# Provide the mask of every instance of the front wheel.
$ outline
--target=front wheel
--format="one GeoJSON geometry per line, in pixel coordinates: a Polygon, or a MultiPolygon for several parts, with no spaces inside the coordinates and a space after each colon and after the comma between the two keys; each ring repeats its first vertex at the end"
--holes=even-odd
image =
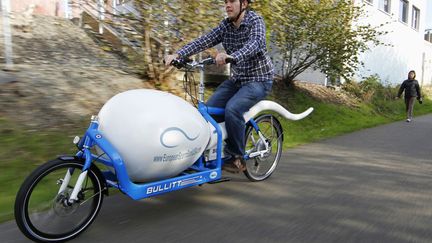
{"type": "Polygon", "coordinates": [[[69,240],[75,237],[84,230],[92,223],[99,211],[103,200],[103,190],[105,190],[103,179],[99,170],[93,165],[88,170],[87,175],[83,182],[82,187],[77,196],[78,200],[74,202],[69,202],[69,198],[83,167],[83,162],[78,160],[65,161],[58,159],[48,162],[37,168],[23,183],[17,195],[15,203],[15,217],[18,227],[29,239],[40,242],[55,242],[69,240]]]}
{"type": "Polygon", "coordinates": [[[249,155],[250,159],[246,160],[246,171],[244,172],[248,179],[252,181],[261,181],[270,177],[275,170],[281,157],[283,142],[283,131],[280,123],[273,115],[260,115],[255,121],[259,128],[259,132],[257,132],[252,125],[248,125],[246,129],[246,147],[245,145],[246,154],[249,155]]]}

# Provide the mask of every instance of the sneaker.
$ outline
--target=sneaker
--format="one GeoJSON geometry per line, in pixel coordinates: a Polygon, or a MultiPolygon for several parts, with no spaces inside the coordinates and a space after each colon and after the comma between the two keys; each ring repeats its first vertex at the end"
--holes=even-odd
{"type": "Polygon", "coordinates": [[[406,119],[406,122],[411,122],[411,119],[407,118],[409,119],[406,119]]]}

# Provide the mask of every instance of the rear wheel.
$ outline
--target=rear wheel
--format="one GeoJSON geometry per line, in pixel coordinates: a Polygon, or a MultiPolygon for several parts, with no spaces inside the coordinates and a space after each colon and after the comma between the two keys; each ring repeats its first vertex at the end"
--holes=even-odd
{"type": "Polygon", "coordinates": [[[244,172],[248,179],[252,181],[261,181],[270,177],[275,170],[281,157],[283,141],[283,130],[278,120],[273,115],[263,115],[258,117],[255,121],[261,133],[261,137],[256,131],[252,125],[247,126],[246,133],[246,145],[245,149],[247,156],[248,154],[251,158],[245,161],[247,170],[244,172]]]}
{"type": "Polygon", "coordinates": [[[103,201],[103,197],[104,183],[100,172],[94,165],[89,168],[87,175],[83,182],[82,187],[77,196],[78,200],[74,202],[70,203],[69,198],[83,167],[83,162],[78,160],[65,161],[58,159],[46,163],[39,167],[25,180],[17,195],[15,203],[15,218],[18,226],[25,235],[32,240],[46,242],[53,242],[69,240],[75,237],[84,230],[92,223],[99,211],[103,201]],[[68,183],[63,183],[69,177],[67,174],[71,175],[68,183]],[[59,189],[64,184],[64,190],[59,189]]]}

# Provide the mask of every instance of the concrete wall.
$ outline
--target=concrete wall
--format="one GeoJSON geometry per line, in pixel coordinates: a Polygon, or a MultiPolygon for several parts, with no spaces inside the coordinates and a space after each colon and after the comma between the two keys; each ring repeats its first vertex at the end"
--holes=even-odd
{"type": "MultiPolygon", "coordinates": [[[[383,82],[395,84],[399,83],[407,78],[407,73],[411,70],[415,70],[417,74],[417,79],[425,84],[431,84],[430,80],[419,80],[423,77],[428,77],[423,73],[424,65],[432,55],[431,51],[424,39],[424,35],[426,15],[426,1],[422,0],[410,0],[408,8],[408,22],[404,23],[399,20],[400,4],[400,0],[391,0],[391,8],[389,14],[379,8],[379,0],[374,0],[372,4],[365,3],[365,7],[368,16],[360,20],[358,24],[367,24],[378,25],[384,23],[388,23],[381,29],[390,32],[379,39],[390,46],[380,46],[371,48],[371,50],[360,55],[360,60],[364,62],[365,66],[358,71],[357,78],[360,79],[375,74],[379,76],[383,82]],[[412,16],[413,6],[420,10],[420,24],[418,29],[412,28],[412,16]]],[[[364,1],[356,1],[358,5],[364,1]]]]}
{"type": "Polygon", "coordinates": [[[16,12],[24,12],[32,5],[36,6],[35,7],[32,13],[44,15],[59,16],[63,16],[65,15],[64,10],[65,9],[63,0],[13,0],[9,0],[11,5],[11,11],[16,12]]]}
{"type": "Polygon", "coordinates": [[[309,69],[300,74],[295,78],[296,80],[305,81],[318,84],[324,85],[328,85],[330,84],[326,82],[326,75],[318,70],[309,69]]]}
{"type": "MultiPolygon", "coordinates": [[[[34,6],[33,12],[34,14],[54,16],[62,17],[66,17],[66,12],[68,8],[65,4],[74,2],[74,6],[69,6],[69,15],[72,15],[72,17],[78,17],[80,12],[78,4],[79,0],[5,0],[10,2],[11,10],[12,12],[16,12],[20,13],[23,12],[28,11],[31,6],[34,6]]],[[[112,0],[108,0],[108,4],[111,4],[112,0]]]]}
{"type": "MultiPolygon", "coordinates": [[[[318,70],[308,69],[296,77],[295,80],[307,81],[308,82],[325,85],[326,79],[326,75],[318,70]]],[[[278,48],[270,43],[268,43],[269,49],[271,50],[269,54],[273,62],[275,71],[275,74],[279,76],[283,76],[284,69],[283,68],[284,63],[283,62],[279,51],[278,48]]]]}
{"type": "Polygon", "coordinates": [[[431,85],[432,83],[432,43],[425,41],[424,44],[424,48],[425,54],[423,70],[422,74],[418,78],[420,82],[421,85],[431,85]]]}

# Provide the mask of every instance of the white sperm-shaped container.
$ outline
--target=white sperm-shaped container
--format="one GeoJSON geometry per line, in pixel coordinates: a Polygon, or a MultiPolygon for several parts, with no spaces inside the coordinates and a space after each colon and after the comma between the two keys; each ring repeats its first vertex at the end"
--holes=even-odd
{"type": "Polygon", "coordinates": [[[184,100],[174,95],[164,92],[145,89],[139,89],[128,91],[115,95],[103,106],[99,113],[99,130],[119,153],[125,163],[128,174],[132,181],[139,182],[144,182],[167,178],[177,175],[190,166],[200,157],[209,142],[210,136],[209,125],[201,115],[197,109],[184,100]]]}

